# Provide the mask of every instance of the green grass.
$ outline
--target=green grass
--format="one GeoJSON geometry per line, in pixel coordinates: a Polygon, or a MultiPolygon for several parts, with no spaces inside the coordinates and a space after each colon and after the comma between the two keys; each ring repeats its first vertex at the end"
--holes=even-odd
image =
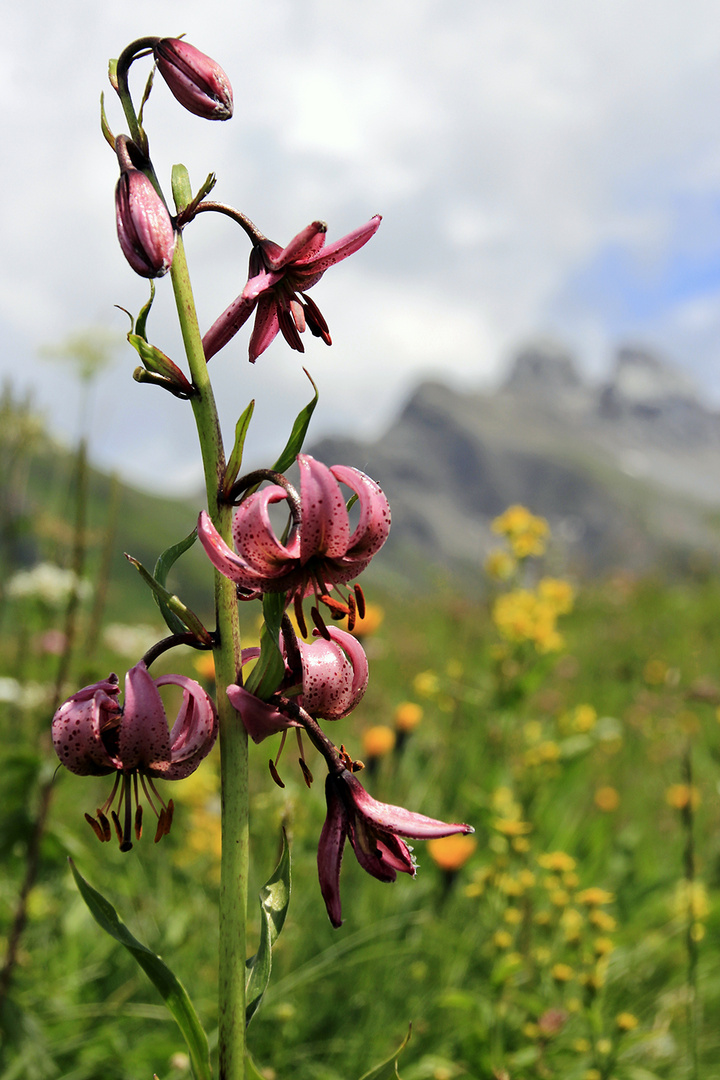
{"type": "MultiPolygon", "coordinates": [[[[342,869],[343,928],[332,931],[319,894],[314,854],[324,814],[321,761],[308,756],[317,780],[308,792],[289,744],[278,766],[287,787],[278,790],[266,769],[275,742],[252,748],[254,894],[274,866],[282,824],[291,835],[294,891],[288,921],[276,947],[270,990],[249,1031],[250,1046],[265,1076],[308,1080],[357,1078],[399,1044],[412,1020],[414,1035],[399,1064],[402,1079],[592,1077],[640,1080],[720,1076],[720,1038],[715,1021],[720,1000],[720,806],[717,795],[720,685],[715,628],[720,618],[720,582],[714,578],[670,584],[619,579],[582,589],[574,612],[561,620],[566,650],[544,658],[526,654],[512,679],[498,686],[495,633],[487,604],[450,592],[399,601],[372,592],[385,608],[385,621],[369,642],[371,685],[354,717],[328,725],[332,737],[362,758],[362,729],[391,720],[400,701],[419,700],[425,717],[402,749],[363,774],[373,795],[440,818],[472,822],[479,843],[470,861],[450,879],[417,842],[419,876],[386,887],[362,873],[348,848],[342,869]],[[707,908],[697,920],[697,1074],[688,1047],[689,991],[686,919],[674,900],[682,876],[688,824],[665,800],[669,785],[680,783],[688,747],[700,800],[693,822],[698,877],[706,889],[707,908]],[[527,851],[517,851],[496,826],[507,787],[529,825],[527,851]],[[576,893],[592,885],[610,891],[616,899],[604,908],[617,923],[610,933],[591,926],[576,893]],[[575,858],[577,879],[551,881],[536,857],[557,850],[575,858]],[[614,946],[597,993],[579,979],[595,970],[590,954],[598,937],[610,937],[614,946]],[[583,702],[595,707],[599,720],[589,733],[572,732],[568,715],[583,702]],[[423,670],[437,674],[437,692],[420,699],[413,682],[423,670]],[[569,907],[585,913],[574,943],[560,917],[569,907]],[[532,764],[527,751],[538,744],[557,745],[559,757],[532,764]],[[618,1039],[614,1017],[625,1011],[637,1016],[639,1027],[618,1039]],[[615,811],[599,810],[594,794],[604,786],[619,793],[615,811]],[[535,874],[520,897],[507,893],[507,879],[520,877],[535,874]],[[552,979],[552,965],[561,961],[573,970],[568,983],[552,979]],[[554,1008],[560,1029],[550,1037],[538,1030],[554,1008]]],[[[188,1077],[181,1038],[151,987],[126,954],[96,928],[75,890],[65,860],[69,854],[87,879],[110,898],[135,935],[159,952],[184,982],[212,1038],[216,1020],[217,798],[213,758],[191,780],[175,785],[176,815],[172,833],[155,847],[149,834],[127,855],[97,842],[82,817],[102,801],[108,782],[59,773],[27,930],[6,1016],[1,1077],[129,1080],[155,1073],[163,1080],[188,1077]]],[[[3,814],[0,830],[2,928],[7,926],[22,871],[36,779],[53,766],[43,707],[23,711],[1,705],[3,814]]],[[[25,677],[48,681],[54,659],[33,653],[30,644],[25,677]]],[[[101,647],[89,673],[94,678],[127,663],[101,647]]],[[[3,656],[12,659],[18,612],[4,627],[3,656]]],[[[40,617],[37,612],[25,638],[32,644],[40,617]]],[[[180,663],[191,674],[191,656],[180,663]]]]}

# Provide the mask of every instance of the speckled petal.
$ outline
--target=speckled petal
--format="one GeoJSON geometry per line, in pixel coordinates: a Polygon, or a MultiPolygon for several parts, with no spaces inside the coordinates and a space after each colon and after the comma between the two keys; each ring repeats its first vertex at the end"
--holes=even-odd
{"type": "Polygon", "coordinates": [[[329,775],[326,781],[327,814],[320,837],[317,859],[319,880],[321,891],[331,923],[337,929],[342,923],[339,878],[345,840],[347,835],[348,819],[342,800],[338,797],[333,778],[329,775]]]}
{"type": "Polygon", "coordinates": [[[277,271],[288,267],[293,264],[306,262],[317,257],[324,245],[327,229],[327,223],[320,221],[314,221],[294,237],[284,249],[278,254],[266,244],[262,244],[267,265],[273,270],[277,271]]]}
{"type": "Polygon", "coordinates": [[[360,513],[358,524],[348,542],[346,550],[343,554],[347,559],[361,559],[368,560],[377,553],[384,544],[390,531],[391,517],[388,500],[377,483],[364,473],[354,468],[345,466],[332,466],[331,472],[339,482],[344,484],[357,494],[360,513]]]}
{"type": "Polygon", "coordinates": [[[335,627],[327,627],[332,640],[328,641],[320,637],[309,643],[298,641],[302,662],[303,673],[302,677],[303,691],[299,702],[311,716],[328,720],[337,720],[349,714],[358,704],[365,692],[368,682],[368,663],[362,646],[352,635],[335,627]]]}
{"type": "Polygon", "coordinates": [[[118,757],[124,770],[138,768],[142,769],[162,761],[170,762],[170,739],[164,707],[156,686],[142,661],[127,672],[125,683],[125,698],[119,737],[118,757]]]}
{"type": "Polygon", "coordinates": [[[113,771],[117,765],[102,743],[100,732],[102,724],[109,719],[121,715],[117,700],[119,689],[116,675],[84,688],[64,702],[56,712],[52,722],[52,741],[61,764],[77,775],[105,775],[113,771]]]}
{"type": "Polygon", "coordinates": [[[162,762],[156,767],[148,770],[153,775],[163,776],[168,779],[181,779],[191,774],[212,749],[218,733],[217,717],[214,704],[209,696],[196,681],[181,675],[167,674],[154,681],[157,687],[170,684],[177,685],[183,689],[183,702],[170,734],[170,763],[162,762]]]}
{"type": "Polygon", "coordinates": [[[302,517],[300,531],[300,561],[303,566],[313,557],[319,555],[331,558],[345,555],[350,537],[349,520],[343,496],[337,481],[328,467],[308,455],[300,454],[297,459],[301,474],[300,495],[302,517]]]}
{"type": "Polygon", "coordinates": [[[280,327],[277,302],[275,295],[266,293],[259,298],[255,321],[249,344],[249,360],[253,363],[269,346],[278,334],[280,327]]]}
{"type": "Polygon", "coordinates": [[[252,569],[248,564],[227,545],[215,528],[208,514],[203,510],[198,517],[198,536],[210,560],[219,572],[242,587],[249,590],[265,591],[266,578],[252,569]]]}
{"type": "Polygon", "coordinates": [[[208,361],[230,341],[244,324],[255,309],[257,302],[257,298],[247,298],[243,293],[220,315],[203,337],[203,345],[206,361],[208,361]]]}
{"type": "Polygon", "coordinates": [[[287,545],[277,539],[269,514],[269,506],[287,501],[287,494],[281,486],[273,484],[253,493],[238,507],[233,520],[232,535],[238,553],[252,571],[263,577],[279,577],[295,567],[300,553],[300,542],[295,532],[291,532],[287,545]]]}

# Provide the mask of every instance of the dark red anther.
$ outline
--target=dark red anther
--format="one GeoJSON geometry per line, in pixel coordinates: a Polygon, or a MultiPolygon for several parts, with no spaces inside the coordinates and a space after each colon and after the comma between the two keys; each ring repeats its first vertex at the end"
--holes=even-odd
{"type": "Polygon", "coordinates": [[[347,630],[350,634],[355,628],[357,611],[354,596],[351,592],[348,597],[348,609],[349,607],[347,626],[347,630]]]}
{"type": "Polygon", "coordinates": [[[276,785],[281,788],[285,788],[285,784],[281,779],[277,770],[274,762],[270,758],[269,765],[269,770],[272,778],[276,785]]]}
{"type": "Polygon", "coordinates": [[[111,839],[111,831],[110,822],[102,810],[98,808],[97,813],[97,817],[103,832],[103,837],[104,841],[109,842],[111,839]]]}
{"type": "Polygon", "coordinates": [[[360,760],[354,760],[351,764],[351,770],[353,773],[361,771],[365,768],[364,762],[360,760]]]}
{"type": "Polygon", "coordinates": [[[299,594],[296,594],[294,598],[294,610],[297,623],[303,638],[307,638],[307,629],[302,606],[302,600],[299,594]]]}
{"type": "Polygon", "coordinates": [[[154,839],[154,843],[157,844],[167,831],[166,826],[166,809],[164,806],[160,811],[158,818],[158,822],[154,839]]]}
{"type": "Polygon", "coordinates": [[[310,788],[313,782],[313,776],[311,771],[304,760],[300,757],[298,760],[307,787],[310,788]]]}
{"type": "Polygon", "coordinates": [[[325,640],[330,641],[331,637],[323,619],[317,607],[313,606],[311,609],[311,617],[313,622],[319,633],[325,640]]]}
{"type": "Polygon", "coordinates": [[[363,591],[359,584],[355,584],[353,588],[354,597],[356,603],[358,616],[361,620],[365,618],[366,608],[365,599],[363,591]]]}
{"type": "Polygon", "coordinates": [[[173,821],[174,811],[174,801],[169,798],[167,806],[166,820],[165,835],[168,835],[173,821]]]}
{"type": "Polygon", "coordinates": [[[142,821],[143,815],[142,806],[138,803],[135,814],[134,825],[135,838],[140,841],[142,834],[142,821]]]}
{"type": "Polygon", "coordinates": [[[85,819],[91,827],[100,842],[105,842],[106,838],[103,830],[101,826],[92,816],[85,812],[85,819]]]}

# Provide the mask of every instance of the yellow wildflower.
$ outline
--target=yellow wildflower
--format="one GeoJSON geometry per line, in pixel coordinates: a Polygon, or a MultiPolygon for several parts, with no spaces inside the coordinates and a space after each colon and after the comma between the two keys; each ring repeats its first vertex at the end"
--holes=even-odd
{"type": "Polygon", "coordinates": [[[564,580],[550,577],[545,577],[539,580],[537,589],[540,599],[544,601],[553,609],[556,614],[567,614],[572,610],[574,599],[574,591],[570,583],[564,580]]]}
{"type": "Polygon", "coordinates": [[[667,804],[674,809],[682,810],[690,806],[694,811],[700,805],[700,793],[696,786],[680,783],[671,785],[666,789],[665,796],[667,804]]]}
{"type": "Polygon", "coordinates": [[[522,913],[520,909],[513,907],[508,907],[503,914],[504,921],[511,925],[518,925],[522,920],[522,913]]]}
{"type": "Polygon", "coordinates": [[[544,869],[560,873],[574,870],[576,866],[576,860],[565,852],[559,851],[537,855],[537,863],[544,869]]]}
{"type": "Polygon", "coordinates": [[[568,892],[563,889],[556,889],[549,895],[550,902],[555,906],[561,908],[565,908],[570,900],[568,892]]]}
{"type": "Polygon", "coordinates": [[[597,720],[597,711],[592,705],[586,704],[580,704],[575,708],[572,720],[572,726],[575,731],[583,733],[589,732],[595,727],[597,720]]]}
{"type": "Polygon", "coordinates": [[[502,834],[509,837],[513,837],[522,836],[532,831],[532,824],[519,820],[505,818],[503,819],[495,819],[492,823],[493,827],[502,834]]]}
{"type": "Polygon", "coordinates": [[[613,894],[603,889],[596,887],[590,887],[577,894],[577,901],[582,904],[589,907],[598,907],[613,902],[615,898],[613,894]]]}
{"type": "Polygon", "coordinates": [[[591,1045],[588,1039],[584,1038],[578,1038],[572,1041],[572,1049],[579,1054],[584,1054],[589,1052],[591,1048],[591,1045]]]}
{"type": "Polygon", "coordinates": [[[613,787],[608,785],[604,785],[596,789],[594,796],[594,801],[597,808],[603,812],[609,813],[614,811],[618,808],[620,800],[619,792],[613,787]]]}
{"type": "Polygon", "coordinates": [[[398,731],[407,733],[412,731],[418,726],[422,719],[423,715],[423,710],[421,706],[412,702],[407,701],[399,704],[395,710],[394,717],[395,725],[398,731]]]}
{"type": "Polygon", "coordinates": [[[452,872],[460,870],[473,854],[477,846],[477,840],[473,835],[456,834],[445,837],[431,839],[427,841],[426,850],[438,867],[445,871],[452,872]]]}
{"type": "Polygon", "coordinates": [[[591,911],[589,915],[590,922],[598,929],[605,932],[611,932],[616,929],[616,919],[602,909],[598,908],[591,911]]]}
{"type": "Polygon", "coordinates": [[[413,684],[415,692],[421,697],[434,697],[439,691],[439,682],[437,674],[432,669],[416,674],[413,684]]]}
{"type": "Polygon", "coordinates": [[[616,1025],[620,1031],[629,1031],[633,1030],[638,1026],[639,1020],[634,1014],[627,1012],[621,1012],[616,1017],[616,1025]]]}
{"type": "Polygon", "coordinates": [[[488,554],[485,563],[485,570],[489,577],[502,581],[506,581],[512,577],[517,569],[517,562],[513,555],[503,549],[495,549],[488,554]]]}
{"type": "Polygon", "coordinates": [[[593,948],[596,956],[600,957],[608,955],[615,949],[615,946],[611,939],[606,937],[596,938],[593,944],[593,948]]]}
{"type": "Polygon", "coordinates": [[[376,725],[366,729],[362,733],[362,742],[364,754],[369,758],[379,758],[391,753],[395,746],[396,740],[395,730],[386,725],[376,725]]]}
{"type": "Polygon", "coordinates": [[[513,942],[513,937],[507,930],[497,930],[493,935],[493,942],[496,947],[503,950],[510,948],[513,942]]]}
{"type": "Polygon", "coordinates": [[[210,651],[203,651],[196,656],[193,662],[193,666],[202,679],[209,681],[215,679],[215,666],[213,653],[210,651]]]}
{"type": "Polygon", "coordinates": [[[565,963],[555,963],[551,969],[551,975],[554,980],[559,983],[564,983],[570,981],[574,976],[574,971],[572,967],[565,963]]]}

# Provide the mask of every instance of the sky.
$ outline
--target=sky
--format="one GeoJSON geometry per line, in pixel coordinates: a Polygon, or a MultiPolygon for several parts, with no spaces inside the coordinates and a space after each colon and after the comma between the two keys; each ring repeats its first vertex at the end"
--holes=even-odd
{"type": "MultiPolygon", "coordinates": [[[[124,131],[121,107],[107,81],[107,62],[138,36],[181,34],[220,63],[234,84],[235,116],[227,123],[208,123],[183,111],[158,77],[144,114],[155,167],[168,192],[171,164],[184,162],[196,187],[210,170],[219,176],[214,196],[243,210],[265,234],[283,246],[311,220],[326,220],[329,243],[381,212],[381,229],[361,251],[328,272],[310,293],[330,324],[333,346],[309,337],[302,358],[279,338],[253,367],[247,360],[248,324],[210,364],[227,437],[251,397],[258,403],[246,448],[254,463],[271,464],[284,444],[294,417],[310,396],[304,364],[321,390],[311,436],[340,433],[372,438],[388,426],[421,378],[440,378],[457,388],[483,388],[499,380],[520,345],[546,337],[570,349],[589,376],[603,378],[619,345],[633,343],[656,349],[694,378],[710,401],[720,399],[720,0],[419,0],[128,0],[112,5],[91,0],[31,1],[5,7],[0,66],[2,147],[0,377],[33,392],[33,400],[56,435],[71,443],[82,429],[97,463],[148,489],[175,494],[196,490],[202,478],[190,406],[131,378],[137,356],[123,340],[129,321],[117,306],[136,313],[147,298],[147,282],[132,273],[116,242],[113,198],[118,163],[99,131],[99,96],[104,89],[110,128],[124,131]],[[46,355],[70,336],[96,329],[118,335],[114,362],[92,385],[88,407],[71,368],[46,355]]],[[[184,231],[201,328],[205,330],[244,287],[249,243],[232,221],[206,213],[184,231]]],[[[169,278],[163,278],[148,329],[150,340],[183,365],[169,278]]],[[[136,63],[138,93],[151,63],[136,63]]]]}

